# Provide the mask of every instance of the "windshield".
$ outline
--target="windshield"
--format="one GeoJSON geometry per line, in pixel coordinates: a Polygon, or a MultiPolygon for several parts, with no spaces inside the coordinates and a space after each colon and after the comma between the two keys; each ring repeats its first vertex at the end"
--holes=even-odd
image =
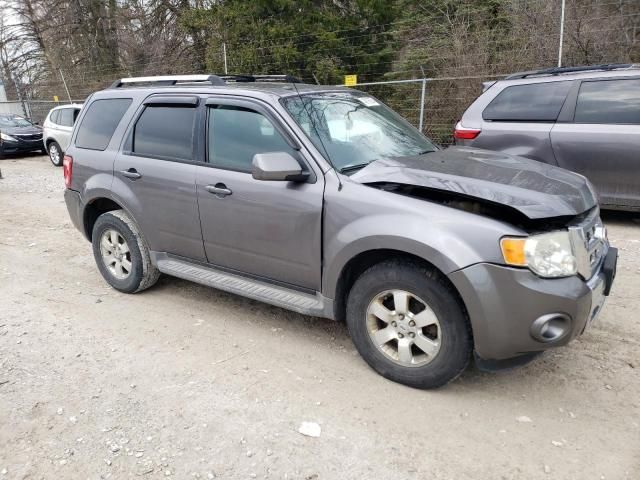
{"type": "Polygon", "coordinates": [[[33,125],[29,121],[24,118],[19,116],[7,115],[0,115],[0,127],[25,127],[33,125]]]}
{"type": "Polygon", "coordinates": [[[332,92],[308,94],[284,99],[283,103],[285,107],[315,145],[338,171],[345,171],[360,168],[376,160],[396,157],[413,156],[434,151],[438,148],[401,117],[393,111],[370,96],[349,92],[332,92]]]}

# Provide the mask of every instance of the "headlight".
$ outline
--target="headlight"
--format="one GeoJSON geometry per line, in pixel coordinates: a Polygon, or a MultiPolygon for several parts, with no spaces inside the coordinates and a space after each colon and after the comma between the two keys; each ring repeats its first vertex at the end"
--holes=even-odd
{"type": "Polygon", "coordinates": [[[505,262],[509,265],[527,267],[541,277],[565,277],[577,274],[577,261],[568,231],[558,231],[544,234],[535,235],[525,238],[512,238],[508,237],[501,239],[500,244],[505,262]]]}
{"type": "Polygon", "coordinates": [[[0,132],[0,139],[4,141],[17,141],[17,139],[16,138],[4,133],[0,132]]]}

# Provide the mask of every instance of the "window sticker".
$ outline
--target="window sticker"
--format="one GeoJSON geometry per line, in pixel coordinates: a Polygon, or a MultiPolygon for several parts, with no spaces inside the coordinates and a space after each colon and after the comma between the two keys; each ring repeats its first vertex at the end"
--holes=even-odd
{"type": "Polygon", "coordinates": [[[378,101],[371,97],[358,97],[358,100],[364,105],[368,107],[373,107],[378,106],[380,105],[378,101]]]}

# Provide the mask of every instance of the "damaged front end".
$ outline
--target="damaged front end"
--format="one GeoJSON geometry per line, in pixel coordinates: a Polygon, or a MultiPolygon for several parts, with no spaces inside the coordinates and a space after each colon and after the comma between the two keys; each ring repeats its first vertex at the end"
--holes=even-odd
{"type": "Polygon", "coordinates": [[[469,196],[458,192],[438,190],[420,186],[387,182],[373,182],[365,185],[380,190],[410,197],[424,200],[466,212],[484,216],[508,223],[529,233],[565,228],[575,222],[587,217],[591,211],[578,215],[565,215],[553,217],[531,219],[517,209],[507,205],[469,196]]]}

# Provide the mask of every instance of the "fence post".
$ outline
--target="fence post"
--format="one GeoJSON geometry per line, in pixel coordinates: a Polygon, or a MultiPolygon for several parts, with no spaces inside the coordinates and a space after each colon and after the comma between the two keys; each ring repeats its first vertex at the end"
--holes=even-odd
{"type": "Polygon", "coordinates": [[[71,99],[71,97],[65,78],[61,69],[60,67],[59,70],[67,95],[68,95],[69,103],[73,103],[71,99]]]}
{"type": "Polygon", "coordinates": [[[562,62],[563,40],[564,33],[565,13],[565,0],[562,0],[561,7],[560,31],[559,45],[558,54],[558,67],[562,67],[562,62]]]}
{"type": "Polygon", "coordinates": [[[419,123],[419,129],[421,133],[423,132],[424,118],[424,111],[425,101],[426,87],[427,79],[423,77],[422,82],[421,95],[419,123]]]}

